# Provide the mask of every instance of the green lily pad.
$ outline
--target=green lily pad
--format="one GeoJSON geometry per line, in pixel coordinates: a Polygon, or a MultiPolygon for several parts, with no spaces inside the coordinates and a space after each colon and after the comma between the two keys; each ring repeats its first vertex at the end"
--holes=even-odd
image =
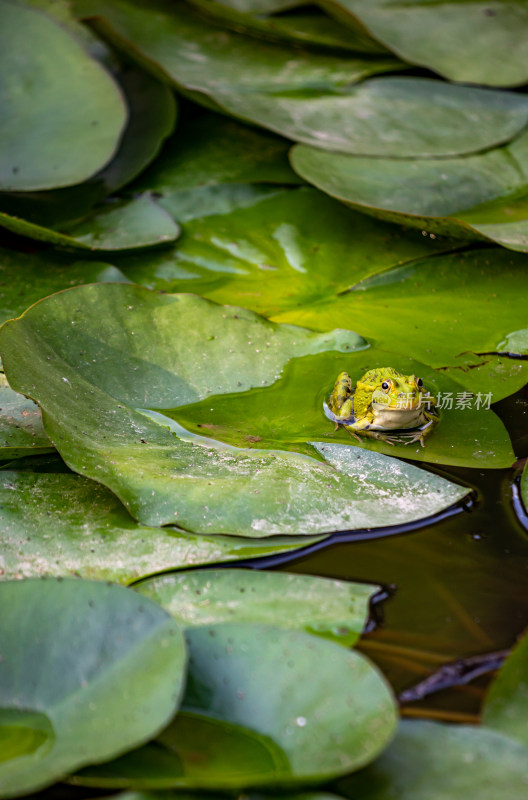
{"type": "Polygon", "coordinates": [[[492,393],[492,403],[521,389],[528,379],[528,366],[525,361],[492,354],[503,350],[503,341],[513,331],[524,328],[526,324],[526,312],[523,298],[528,287],[527,256],[498,249],[483,249],[435,256],[387,271],[356,284],[350,292],[296,310],[274,315],[275,320],[321,329],[329,325],[349,325],[381,348],[400,352],[451,375],[458,383],[475,393],[492,393]]]}
{"type": "Polygon", "coordinates": [[[528,51],[525,34],[528,23],[528,7],[514,0],[499,0],[468,2],[453,0],[439,3],[410,0],[404,3],[395,3],[390,0],[326,0],[325,7],[332,13],[337,13],[340,21],[345,22],[347,13],[353,28],[359,22],[373,36],[406,61],[431,69],[453,81],[498,86],[514,86],[526,83],[528,79],[527,61],[528,51]]]}
{"type": "MultiPolygon", "coordinates": [[[[83,184],[49,191],[33,192],[4,193],[0,198],[0,207],[3,212],[43,227],[60,227],[61,223],[84,216],[107,196],[128,183],[152,161],[159,151],[164,140],[174,129],[176,111],[174,95],[170,88],[143,71],[128,64],[124,65],[105,58],[103,64],[107,66],[125,96],[129,110],[129,119],[116,153],[107,166],[83,184]]],[[[88,30],[85,26],[75,23],[84,31],[88,30]]],[[[98,48],[102,46],[101,40],[96,40],[98,48]]],[[[62,2],[58,7],[64,9],[62,2]]],[[[69,23],[76,20],[68,18],[69,23]]]]}
{"type": "Polygon", "coordinates": [[[194,570],[181,575],[169,575],[156,577],[140,582],[135,589],[158,603],[173,615],[182,626],[189,628],[223,623],[244,622],[274,625],[278,627],[315,633],[349,647],[354,645],[362,633],[368,618],[370,600],[381,587],[359,583],[350,583],[304,575],[236,569],[194,570]]]}
{"type": "Polygon", "coordinates": [[[50,579],[0,583],[2,659],[0,663],[0,737],[3,743],[0,776],[3,797],[19,795],[46,786],[79,766],[107,759],[150,739],[167,723],[179,705],[186,663],[186,650],[183,638],[175,621],[156,604],[126,589],[112,585],[75,580],[61,581],[50,579]]]}
{"type": "Polygon", "coordinates": [[[261,183],[296,184],[303,182],[290,167],[288,161],[289,142],[270,133],[246,126],[222,116],[208,112],[201,115],[182,126],[166,145],[162,155],[133,185],[134,191],[154,191],[158,200],[163,201],[174,192],[199,187],[232,184],[261,183]]]}
{"type": "Polygon", "coordinates": [[[115,153],[127,118],[127,110],[120,91],[110,74],[64,29],[43,13],[20,4],[1,0],[2,25],[0,31],[1,70],[0,89],[2,120],[0,139],[0,189],[4,191],[38,190],[71,185],[86,180],[103,167],[115,153]]]}
{"type": "MultiPolygon", "coordinates": [[[[193,6],[209,17],[233,29],[265,38],[274,41],[280,41],[295,45],[303,44],[308,47],[347,51],[356,53],[361,52],[387,56],[387,49],[358,29],[353,31],[350,26],[344,26],[318,9],[306,9],[301,14],[297,8],[293,14],[285,12],[294,4],[278,9],[272,5],[271,10],[263,9],[260,3],[250,4],[245,8],[240,8],[240,4],[213,0],[191,0],[193,6]]],[[[302,5],[302,1],[294,5],[302,5]]]]}
{"type": "Polygon", "coordinates": [[[200,565],[263,557],[291,551],[319,541],[321,537],[300,540],[284,537],[255,541],[234,537],[194,535],[172,527],[161,529],[139,525],[133,520],[117,498],[103,486],[77,475],[4,470],[0,472],[0,566],[2,579],[53,576],[72,576],[126,583],[163,570],[181,569],[200,565]]]}
{"type": "Polygon", "coordinates": [[[189,675],[181,711],[152,747],[129,754],[114,762],[85,770],[75,777],[75,782],[101,787],[168,788],[175,786],[202,788],[240,788],[258,785],[291,784],[325,780],[361,767],[372,760],[386,745],[392,736],[396,721],[395,705],[390,689],[377,670],[361,655],[318,637],[261,625],[226,624],[187,630],[189,653],[189,675]],[[340,693],[328,693],[328,686],[341,686],[340,693]]]}
{"type": "MultiPolygon", "coordinates": [[[[267,316],[298,308],[324,298],[332,298],[372,274],[403,263],[453,248],[452,240],[426,238],[415,231],[405,231],[352,212],[310,187],[276,192],[268,198],[258,196],[244,208],[187,222],[184,236],[174,249],[129,256],[115,261],[131,281],[164,291],[193,291],[218,302],[237,303],[267,316]]],[[[355,327],[347,322],[343,327],[355,327]]]]}
{"type": "MultiPolygon", "coordinates": [[[[194,404],[163,412],[192,432],[212,436],[231,445],[243,447],[295,449],[310,454],[304,443],[318,441],[317,448],[323,448],[325,458],[329,458],[335,443],[353,446],[354,458],[360,458],[357,448],[412,460],[466,467],[499,468],[510,467],[515,459],[508,433],[499,417],[487,407],[491,398],[468,392],[445,371],[438,372],[422,363],[403,355],[375,348],[358,352],[338,355],[330,353],[295,360],[285,368],[283,375],[273,386],[241,394],[225,394],[194,404]],[[363,438],[360,443],[342,427],[335,431],[335,425],[324,416],[323,404],[328,398],[338,374],[346,369],[355,383],[365,372],[376,366],[391,366],[405,374],[421,376],[425,385],[442,403],[441,420],[421,448],[420,443],[392,445],[386,442],[363,438]],[[313,375],[318,375],[318,387],[309,393],[306,389],[313,381],[313,375]]],[[[384,524],[396,523],[392,513],[384,524]]],[[[373,461],[370,465],[372,479],[376,466],[373,461]]],[[[380,461],[379,468],[386,469],[388,465],[380,461]]],[[[386,513],[380,504],[381,515],[386,513]]]]}
{"type": "Polygon", "coordinates": [[[29,399],[15,392],[10,388],[4,375],[0,373],[0,459],[18,458],[30,455],[53,452],[55,449],[45,433],[42,423],[40,408],[29,399]]]}
{"type": "Polygon", "coordinates": [[[47,241],[61,247],[73,249],[110,251],[142,248],[169,242],[178,237],[180,229],[169,214],[155,202],[149,194],[147,193],[136,198],[108,203],[86,219],[67,226],[62,226],[63,232],[52,230],[0,212],[0,225],[20,235],[39,240],[47,241]]]}
{"type": "Polygon", "coordinates": [[[487,693],[482,710],[482,721],[486,726],[515,739],[528,747],[528,637],[524,634],[500,669],[498,674],[487,693]]]}
{"type": "Polygon", "coordinates": [[[391,525],[429,516],[460,500],[468,490],[406,465],[366,452],[361,462],[353,448],[327,445],[323,454],[316,442],[310,456],[286,452],[236,448],[184,431],[163,414],[147,410],[186,405],[215,394],[238,393],[275,383],[287,361],[308,354],[353,352],[366,346],[362,339],[346,329],[319,334],[295,327],[275,325],[242,308],[218,306],[193,295],[159,295],[136,286],[96,284],[57,294],[33,306],[23,316],[4,325],[0,333],[1,353],[10,384],[39,402],[43,409],[45,429],[69,467],[110,487],[139,521],[150,526],[174,523],[194,532],[239,534],[258,537],[274,534],[308,534],[387,525],[386,503],[397,494],[400,500],[391,517],[391,525]]]}
{"type": "Polygon", "coordinates": [[[527,121],[528,101],[521,95],[446,83],[435,79],[388,76],[371,79],[339,91],[302,92],[298,90],[280,93],[264,91],[248,93],[229,86],[209,90],[216,103],[229,113],[267,128],[293,140],[328,150],[357,155],[424,158],[453,156],[474,153],[509,141],[525,127],[527,121]]]}
{"type": "Polygon", "coordinates": [[[170,79],[179,87],[204,95],[205,103],[209,94],[214,102],[217,89],[230,87],[245,94],[247,101],[256,91],[275,92],[330,89],[351,84],[368,76],[394,68],[394,58],[376,59],[343,57],[323,53],[298,51],[293,60],[291,49],[287,46],[244,36],[209,23],[189,7],[166,0],[153,0],[147,7],[139,0],[76,0],[75,9],[79,16],[88,18],[99,34],[127,52],[134,59],[140,59],[142,64],[170,79]]]}
{"type": "Polygon", "coordinates": [[[525,464],[521,477],[520,488],[521,496],[524,506],[524,508],[528,510],[528,468],[525,464]]]}
{"type": "Polygon", "coordinates": [[[19,316],[28,307],[42,298],[54,293],[73,286],[103,281],[118,282],[127,282],[127,278],[113,265],[97,261],[72,261],[72,257],[51,252],[31,253],[20,252],[0,247],[0,322],[19,316]]]}
{"type": "Polygon", "coordinates": [[[512,739],[482,727],[462,725],[446,725],[423,721],[403,721],[393,742],[383,754],[368,768],[339,782],[336,788],[341,795],[352,800],[391,800],[398,798],[409,800],[427,800],[434,797],[443,800],[467,800],[469,795],[484,800],[496,800],[500,797],[515,800],[524,796],[528,782],[527,749],[512,739]]]}
{"type": "Polygon", "coordinates": [[[388,221],[409,225],[435,233],[466,239],[491,240],[513,250],[528,252],[528,206],[525,196],[528,191],[528,173],[521,167],[526,158],[528,136],[524,135],[507,147],[494,149],[483,154],[441,160],[364,158],[329,152],[303,145],[296,145],[291,152],[292,164],[300,176],[320,189],[355,209],[388,221]]]}

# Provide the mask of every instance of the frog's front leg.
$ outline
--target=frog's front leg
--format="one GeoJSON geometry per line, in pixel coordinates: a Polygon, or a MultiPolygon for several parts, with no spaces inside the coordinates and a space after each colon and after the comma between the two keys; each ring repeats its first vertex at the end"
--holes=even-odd
{"type": "Polygon", "coordinates": [[[423,416],[426,421],[423,425],[408,434],[402,434],[405,440],[403,442],[405,445],[412,444],[416,442],[420,443],[421,447],[425,447],[425,438],[431,434],[439,420],[438,414],[434,413],[424,412],[423,416]]]}
{"type": "Polygon", "coordinates": [[[400,441],[397,437],[392,436],[387,433],[370,429],[370,426],[373,421],[373,414],[368,414],[359,421],[348,424],[345,425],[346,430],[359,441],[361,442],[360,435],[366,437],[382,441],[387,443],[393,445],[400,441]]]}

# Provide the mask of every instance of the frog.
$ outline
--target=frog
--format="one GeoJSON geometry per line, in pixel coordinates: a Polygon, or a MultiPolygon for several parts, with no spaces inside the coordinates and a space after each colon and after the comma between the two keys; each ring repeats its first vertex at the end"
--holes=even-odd
{"type": "Polygon", "coordinates": [[[425,387],[422,378],[414,375],[405,375],[390,367],[379,367],[368,370],[356,383],[354,388],[350,374],[344,371],[339,374],[325,409],[326,415],[336,423],[336,430],[341,424],[355,438],[361,442],[361,436],[382,440],[392,445],[399,443],[410,444],[417,442],[424,448],[426,437],[432,433],[439,420],[436,398],[425,387]]]}

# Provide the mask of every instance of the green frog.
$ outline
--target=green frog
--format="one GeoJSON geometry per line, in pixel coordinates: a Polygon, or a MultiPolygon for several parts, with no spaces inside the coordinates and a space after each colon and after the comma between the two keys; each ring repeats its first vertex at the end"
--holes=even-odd
{"type": "Polygon", "coordinates": [[[406,376],[390,367],[372,369],[365,373],[352,389],[351,377],[345,371],[339,374],[325,410],[328,417],[338,425],[342,425],[357,439],[361,442],[360,435],[381,440],[393,445],[397,443],[411,444],[418,441],[424,447],[424,440],[433,430],[439,419],[436,409],[436,398],[427,391],[421,378],[414,375],[406,376]],[[398,435],[387,433],[394,430],[398,435]]]}

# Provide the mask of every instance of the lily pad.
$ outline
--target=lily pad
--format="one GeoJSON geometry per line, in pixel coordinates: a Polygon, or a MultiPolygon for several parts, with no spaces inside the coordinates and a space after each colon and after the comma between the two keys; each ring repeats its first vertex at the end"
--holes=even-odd
{"type": "MultiPolygon", "coordinates": [[[[212,436],[231,445],[242,447],[295,449],[311,454],[304,443],[318,441],[326,459],[337,444],[352,445],[354,449],[343,447],[344,451],[351,450],[359,460],[360,449],[429,463],[471,467],[501,468],[510,467],[515,459],[508,434],[501,420],[488,406],[492,398],[469,392],[446,371],[439,372],[404,355],[371,347],[363,351],[338,355],[329,353],[298,359],[287,365],[281,378],[272,386],[241,394],[225,394],[195,404],[163,411],[191,432],[212,436]],[[343,370],[348,371],[355,383],[368,370],[375,366],[391,366],[404,374],[412,374],[422,377],[426,388],[437,397],[442,405],[440,421],[422,447],[418,443],[392,445],[386,442],[364,438],[359,443],[341,426],[336,432],[335,425],[323,414],[323,403],[327,401],[337,376],[343,370]],[[318,385],[310,392],[305,388],[312,385],[316,374],[318,385]]],[[[392,525],[396,520],[391,509],[388,519],[380,519],[380,524],[392,525]]],[[[373,461],[369,464],[371,481],[376,466],[373,461]]],[[[389,465],[382,461],[378,466],[384,470],[389,465]]],[[[401,465],[398,461],[394,467],[397,475],[401,465]]],[[[382,516],[387,511],[380,506],[382,516]]]]}
{"type": "Polygon", "coordinates": [[[390,689],[376,668],[361,655],[318,637],[261,625],[227,624],[190,630],[186,633],[189,649],[189,676],[181,711],[152,747],[129,754],[114,762],[85,770],[74,778],[75,783],[101,787],[166,788],[173,786],[204,788],[240,788],[258,785],[291,784],[325,780],[358,768],[371,761],[386,745],[392,736],[396,721],[395,705],[390,689]],[[328,693],[328,686],[342,686],[340,693],[328,693]],[[245,741],[244,759],[237,747],[245,741]]]}
{"type": "MultiPolygon", "coordinates": [[[[297,8],[293,13],[287,13],[289,6],[278,9],[272,4],[269,9],[264,9],[260,3],[249,4],[244,8],[240,8],[240,4],[213,0],[191,0],[192,4],[204,14],[228,27],[274,41],[281,41],[295,45],[303,44],[308,47],[366,53],[387,56],[389,51],[383,46],[357,28],[353,31],[350,26],[344,26],[318,9],[314,8],[305,9],[301,14],[297,8]]],[[[303,5],[302,1],[290,5],[303,5]]]]}
{"type": "Polygon", "coordinates": [[[294,146],[290,159],[299,175],[322,190],[355,209],[382,219],[424,229],[430,232],[466,239],[491,240],[513,250],[528,251],[528,206],[525,196],[528,191],[528,173],[523,170],[528,144],[528,136],[524,135],[505,148],[497,148],[482,154],[442,160],[363,158],[325,151],[303,145],[294,146]]]}
{"type": "Polygon", "coordinates": [[[29,306],[46,296],[73,286],[103,281],[118,282],[127,282],[127,278],[113,265],[97,261],[74,261],[71,256],[61,255],[52,252],[26,253],[0,247],[0,322],[20,315],[29,306]]]}
{"type": "Polygon", "coordinates": [[[527,61],[528,49],[525,34],[528,23],[528,8],[515,0],[499,0],[468,2],[453,0],[438,3],[409,0],[404,3],[395,3],[390,0],[325,0],[325,7],[332,13],[337,13],[340,21],[345,22],[347,13],[354,29],[358,21],[373,36],[406,61],[431,69],[453,81],[498,86],[514,86],[526,83],[528,79],[527,61]]]}
{"type": "Polygon", "coordinates": [[[284,537],[256,541],[234,537],[194,535],[171,527],[162,530],[137,524],[116,497],[104,487],[83,477],[71,474],[0,470],[0,575],[5,579],[51,576],[71,576],[128,583],[160,571],[193,567],[206,564],[244,560],[288,552],[320,541],[321,537],[301,540],[284,537]]]}
{"type": "Polygon", "coordinates": [[[37,454],[53,452],[55,449],[45,433],[42,423],[40,408],[29,399],[15,392],[10,388],[4,375],[0,373],[0,459],[18,458],[37,454]]]}
{"type": "Polygon", "coordinates": [[[236,569],[194,570],[181,575],[166,575],[145,580],[136,585],[135,589],[158,603],[173,615],[182,626],[187,628],[224,623],[243,622],[274,625],[278,627],[315,633],[349,647],[354,645],[362,633],[368,618],[369,602],[381,587],[358,583],[351,583],[304,575],[236,569]]]}
{"type": "Polygon", "coordinates": [[[524,128],[528,119],[528,101],[521,95],[446,83],[435,79],[388,76],[375,78],[335,91],[303,92],[293,89],[288,92],[241,92],[239,88],[221,86],[209,90],[216,103],[229,113],[267,128],[293,140],[328,150],[357,155],[381,156],[397,158],[435,158],[474,153],[509,141],[524,128]]]}
{"type": "Polygon", "coordinates": [[[76,580],[61,581],[51,579],[0,583],[2,658],[0,665],[0,734],[2,741],[2,759],[0,770],[3,796],[10,797],[43,787],[82,765],[108,759],[149,739],[167,723],[179,705],[186,663],[186,650],[183,638],[175,621],[155,603],[121,587],[76,580]]]}
{"type": "Polygon", "coordinates": [[[78,16],[88,18],[98,33],[159,74],[169,78],[179,87],[205,95],[205,103],[209,95],[216,101],[216,89],[232,87],[236,92],[243,91],[248,101],[255,92],[276,92],[330,89],[351,84],[368,76],[394,68],[394,58],[377,59],[344,57],[322,53],[299,51],[293,60],[290,47],[241,35],[207,22],[187,5],[176,4],[168,0],[153,0],[147,7],[139,0],[76,0],[75,7],[78,16]]]}
{"type": "Polygon", "coordinates": [[[528,379],[528,366],[525,361],[492,354],[503,350],[502,343],[510,333],[526,326],[526,312],[523,298],[528,288],[527,256],[498,249],[483,249],[436,256],[383,272],[357,284],[349,292],[300,309],[274,315],[275,320],[321,329],[329,325],[349,325],[381,348],[403,353],[450,375],[471,392],[492,393],[492,403],[521,389],[528,379]]]}
{"type": "Polygon", "coordinates": [[[524,634],[500,669],[486,696],[482,711],[482,720],[485,725],[499,732],[515,739],[528,747],[528,637],[524,634]]]}
{"type": "MultiPolygon", "coordinates": [[[[406,262],[453,248],[452,240],[426,238],[415,231],[406,231],[352,212],[310,187],[275,192],[270,198],[258,196],[244,208],[187,222],[184,236],[174,249],[129,256],[114,261],[131,281],[164,291],[193,291],[219,302],[237,303],[267,316],[298,308],[325,298],[332,298],[372,274],[406,262]]],[[[342,327],[355,327],[347,321],[342,327]]]]}
{"type": "Polygon", "coordinates": [[[226,184],[264,183],[295,184],[302,182],[288,164],[289,142],[270,133],[246,126],[220,115],[207,112],[201,115],[182,126],[166,145],[160,158],[134,183],[133,190],[155,191],[157,199],[162,201],[176,191],[199,187],[226,184]]]}
{"type": "Polygon", "coordinates": [[[408,800],[428,800],[433,797],[444,800],[466,800],[469,795],[485,800],[496,800],[500,797],[515,800],[524,796],[528,782],[527,749],[514,740],[483,727],[462,725],[446,725],[423,721],[403,721],[393,742],[383,754],[368,768],[339,782],[336,788],[341,795],[352,800],[392,800],[399,797],[408,800]]]}
{"type": "Polygon", "coordinates": [[[147,193],[134,199],[108,203],[86,219],[67,226],[62,226],[62,232],[36,225],[0,212],[0,225],[20,235],[39,240],[47,241],[61,247],[73,249],[110,251],[142,248],[169,242],[177,238],[180,230],[170,215],[154,201],[147,193]]]}
{"type": "Polygon", "coordinates": [[[120,90],[108,72],[84,50],[74,37],[45,14],[17,3],[1,0],[2,23],[0,33],[1,70],[0,89],[2,120],[0,139],[0,190],[5,191],[38,190],[71,185],[85,180],[104,167],[114,154],[127,119],[127,110],[120,90]]]}
{"type": "Polygon", "coordinates": [[[385,501],[392,507],[396,494],[400,499],[390,521],[395,524],[431,515],[460,500],[468,491],[432,475],[367,452],[361,462],[352,448],[326,445],[326,452],[307,449],[313,455],[232,447],[182,430],[166,416],[147,409],[182,406],[216,394],[235,393],[273,384],[288,361],[306,354],[351,352],[366,345],[358,335],[342,329],[318,335],[292,326],[277,326],[244,309],[218,306],[193,295],[159,295],[136,286],[96,284],[55,295],[36,304],[19,319],[5,324],[0,332],[1,354],[10,384],[39,402],[44,412],[45,429],[69,467],[110,487],[139,521],[150,526],[174,523],[194,532],[239,534],[258,537],[274,534],[309,534],[386,525],[385,501]]]}
{"type": "MultiPolygon", "coordinates": [[[[108,195],[127,184],[151,162],[159,151],[164,140],[174,128],[176,109],[174,95],[170,87],[130,64],[124,65],[105,58],[102,63],[107,66],[125,96],[129,111],[129,119],[116,153],[107,166],[80,185],[40,192],[20,192],[4,193],[0,198],[0,207],[3,212],[40,226],[60,228],[61,223],[82,217],[87,214],[108,195]]],[[[73,20],[83,32],[90,30],[73,19],[68,18],[69,24],[73,20]]],[[[64,9],[64,4],[46,3],[49,7],[64,9]]],[[[96,40],[99,50],[102,46],[101,40],[96,40]]]]}

